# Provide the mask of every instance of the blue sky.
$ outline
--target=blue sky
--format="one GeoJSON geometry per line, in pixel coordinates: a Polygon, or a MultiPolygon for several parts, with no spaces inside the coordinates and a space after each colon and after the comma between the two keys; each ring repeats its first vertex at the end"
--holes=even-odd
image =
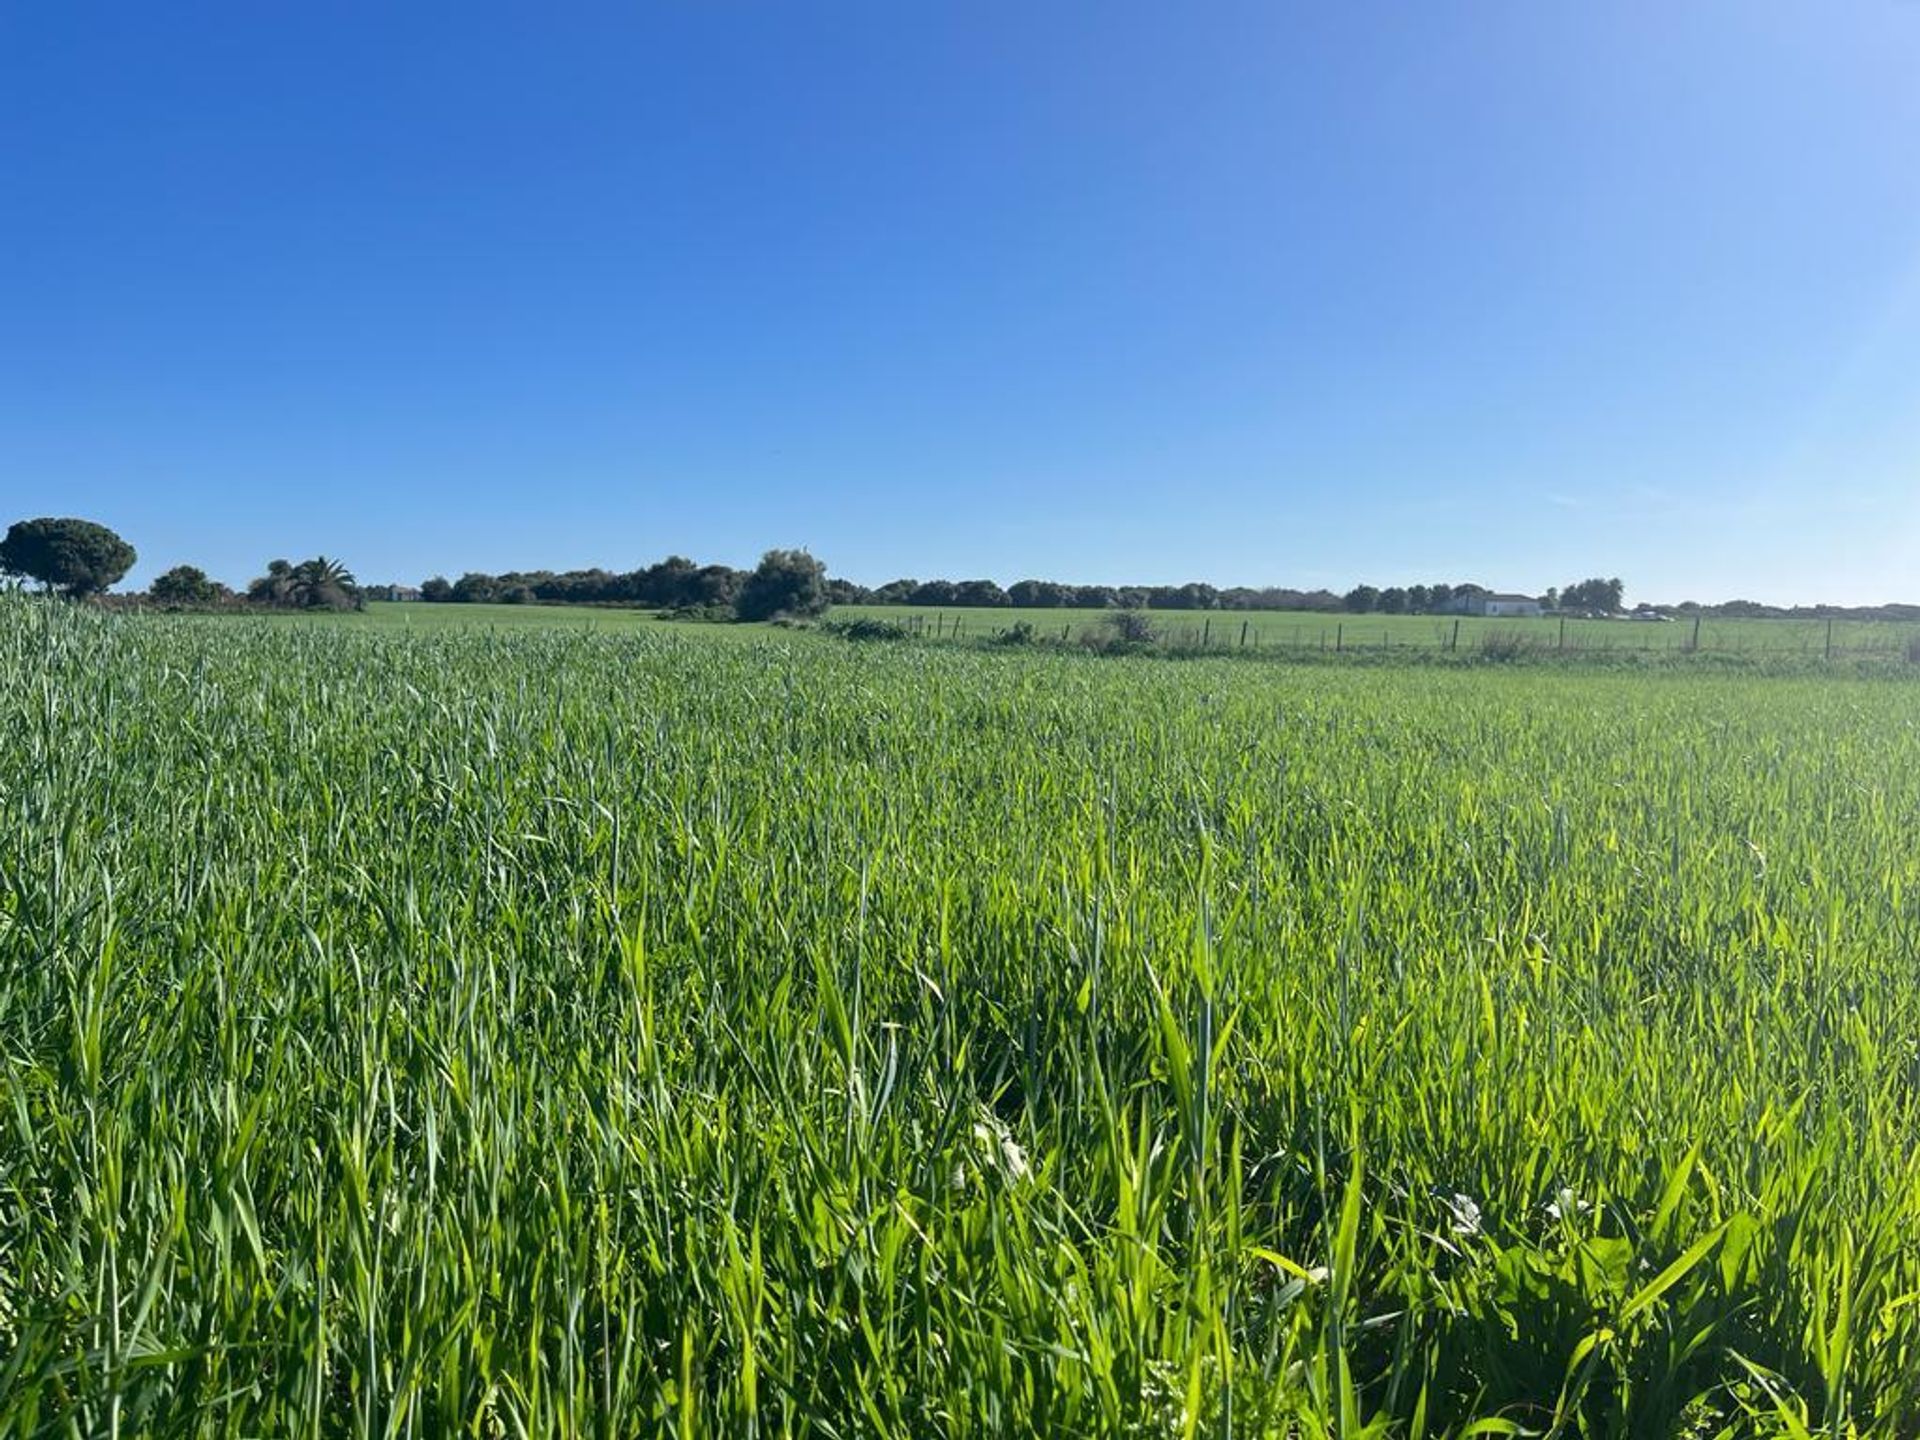
{"type": "Polygon", "coordinates": [[[1636,598],[1920,599],[1920,3],[1909,0],[1289,5],[568,3],[60,4],[0,8],[0,516],[78,513],[116,526],[142,551],[135,582],[182,560],[240,582],[276,555],[341,554],[368,580],[517,567],[636,566],[672,551],[746,564],[768,545],[809,544],[840,574],[1323,585],[1467,579],[1531,590],[1594,573],[1623,575],[1636,598]]]}

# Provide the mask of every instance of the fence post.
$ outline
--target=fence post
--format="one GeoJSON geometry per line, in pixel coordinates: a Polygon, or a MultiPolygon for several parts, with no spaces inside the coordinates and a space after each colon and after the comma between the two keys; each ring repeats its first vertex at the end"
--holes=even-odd
{"type": "Polygon", "coordinates": [[[1204,620],[1201,642],[1201,648],[1205,649],[1209,646],[1210,640],[1210,616],[1204,620]]]}
{"type": "Polygon", "coordinates": [[[1833,654],[1834,621],[1830,617],[1827,621],[1825,643],[1825,660],[1831,661],[1833,654]]]}
{"type": "Polygon", "coordinates": [[[1344,626],[1343,622],[1338,622],[1336,627],[1335,648],[1335,653],[1342,653],[1343,649],[1343,634],[1344,626]]]}
{"type": "Polygon", "coordinates": [[[1243,619],[1240,636],[1240,648],[1245,649],[1247,642],[1250,621],[1243,619]]]}
{"type": "Polygon", "coordinates": [[[1449,652],[1457,651],[1461,621],[1456,617],[1453,622],[1451,636],[1448,647],[1449,652]]]}
{"type": "Polygon", "coordinates": [[[1563,614],[1559,619],[1558,640],[1558,649],[1564,651],[1566,647],[1566,618],[1563,614]]]}
{"type": "Polygon", "coordinates": [[[1693,626],[1689,649],[1689,653],[1697,653],[1699,649],[1701,618],[1697,613],[1693,619],[1693,626]]]}

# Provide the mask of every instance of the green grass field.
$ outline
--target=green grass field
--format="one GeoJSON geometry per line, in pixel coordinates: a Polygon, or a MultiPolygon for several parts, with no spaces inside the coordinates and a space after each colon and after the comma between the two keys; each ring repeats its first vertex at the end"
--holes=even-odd
{"type": "MultiPolygon", "coordinates": [[[[1562,627],[1556,619],[1460,619],[1431,617],[1326,615],[1300,612],[1212,612],[1148,611],[1161,643],[1168,648],[1300,652],[1454,651],[1471,656],[1489,641],[1519,637],[1541,652],[1683,654],[1696,643],[1693,623],[1574,620],[1562,627]]],[[[270,617],[280,623],[309,625],[320,622],[431,632],[443,630],[573,630],[613,633],[661,631],[701,638],[740,639],[762,632],[766,627],[665,622],[650,610],[548,605],[439,605],[375,602],[361,615],[320,617],[289,613],[270,617]]],[[[927,639],[983,639],[1024,620],[1042,637],[1071,639],[1105,629],[1108,612],[1091,610],[921,609],[904,606],[840,606],[830,613],[831,620],[882,619],[910,627],[927,639]]],[[[1697,640],[1701,654],[1783,660],[1820,660],[1827,655],[1828,626],[1811,620],[1703,620],[1697,640]]],[[[1920,626],[1888,622],[1840,621],[1831,630],[1835,658],[1903,659],[1920,639],[1920,626]]]]}
{"type": "MultiPolygon", "coordinates": [[[[1457,640],[1453,619],[1421,616],[1344,616],[1297,612],[1212,612],[1150,611],[1148,616],[1163,644],[1176,649],[1299,651],[1457,650],[1470,656],[1491,637],[1521,637],[1544,652],[1560,649],[1562,628],[1556,619],[1460,619],[1457,640]]],[[[430,632],[442,630],[577,630],[613,633],[666,630],[678,634],[735,639],[759,632],[765,627],[701,624],[660,620],[654,611],[605,607],[485,604],[461,605],[374,602],[358,616],[272,615],[281,624],[342,623],[430,632]]],[[[1022,620],[1043,637],[1070,639],[1105,627],[1108,612],[1091,610],[923,609],[907,606],[839,606],[829,614],[834,621],[872,617],[911,627],[925,638],[986,638],[1022,620]]],[[[1827,647],[1827,624],[1808,620],[1704,620],[1697,641],[1702,654],[1822,659],[1827,647]]],[[[1598,651],[1681,654],[1696,643],[1692,623],[1574,620],[1565,625],[1565,649],[1576,654],[1598,651]]],[[[1838,657],[1903,657],[1920,637],[1920,626],[1889,622],[1841,621],[1833,626],[1833,653],[1838,657]]]]}
{"type": "MultiPolygon", "coordinates": [[[[488,604],[442,604],[371,602],[363,614],[355,616],[286,615],[280,618],[310,623],[317,618],[337,623],[361,623],[378,628],[410,630],[426,634],[447,630],[554,630],[608,634],[626,634],[664,629],[685,631],[697,628],[689,624],[659,620],[652,610],[589,606],[488,604]]],[[[705,631],[729,627],[701,626],[705,631]]]]}
{"type": "MultiPolygon", "coordinates": [[[[1168,644],[1185,647],[1303,650],[1445,649],[1453,645],[1469,653],[1491,636],[1518,636],[1548,650],[1563,645],[1571,651],[1611,650],[1680,653],[1697,643],[1692,621],[1571,620],[1459,618],[1457,630],[1453,617],[1320,614],[1307,612],[1147,611],[1151,623],[1168,644]]],[[[988,635],[1024,620],[1043,635],[1070,638],[1106,624],[1108,612],[1095,610],[940,609],[908,606],[841,606],[831,612],[835,618],[869,617],[912,626],[930,638],[950,636],[958,624],[960,637],[988,635]]],[[[1822,620],[1701,620],[1697,642],[1701,653],[1821,657],[1826,652],[1828,627],[1822,620]]],[[[1920,637],[1920,625],[1874,621],[1837,621],[1831,638],[1835,655],[1901,655],[1920,637]]]]}
{"type": "Polygon", "coordinates": [[[0,598],[0,1435],[1911,1436],[1920,1432],[1920,682],[1544,667],[1325,666],[869,644],[741,627],[730,645],[682,643],[717,626],[440,622],[431,606],[310,624],[98,613],[0,598]]]}
{"type": "Polygon", "coordinates": [[[395,631],[428,636],[451,632],[515,633],[538,632],[608,635],[648,634],[731,641],[767,635],[772,627],[756,624],[714,623],[665,620],[654,610],[617,607],[527,604],[436,604],[375,601],[360,612],[267,611],[195,617],[203,623],[245,626],[265,624],[301,628],[339,628],[375,632],[395,631]]]}

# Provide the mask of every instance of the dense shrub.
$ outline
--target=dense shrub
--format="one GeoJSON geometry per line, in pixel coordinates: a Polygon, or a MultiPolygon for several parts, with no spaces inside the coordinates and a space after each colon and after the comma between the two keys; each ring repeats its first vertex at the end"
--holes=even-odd
{"type": "Polygon", "coordinates": [[[861,617],[853,620],[824,622],[821,627],[826,632],[847,640],[859,642],[882,641],[899,641],[911,638],[911,632],[904,626],[894,621],[870,617],[861,617]]]}
{"type": "Polygon", "coordinates": [[[740,620],[763,621],[782,616],[795,619],[821,614],[829,604],[824,565],[804,549],[767,550],[758,566],[740,587],[734,608],[740,620]]]}

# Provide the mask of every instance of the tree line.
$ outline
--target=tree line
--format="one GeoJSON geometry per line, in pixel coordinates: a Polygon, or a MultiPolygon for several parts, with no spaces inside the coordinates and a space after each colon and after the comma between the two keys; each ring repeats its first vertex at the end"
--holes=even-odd
{"type": "MultiPolygon", "coordinates": [[[[418,587],[418,599],[436,603],[579,604],[642,607],[694,618],[758,620],[819,615],[832,605],[895,605],[928,608],[1305,611],[1417,615],[1443,610],[1461,596],[1493,593],[1478,584],[1441,582],[1383,587],[1361,584],[1343,593],[1275,586],[1219,588],[1203,582],[1152,586],[1078,584],[1026,578],[1004,588],[993,580],[897,579],[873,588],[827,574],[824,564],[804,549],[768,550],[753,570],[695,562],[678,554],[629,572],[592,569],[465,573],[455,581],[436,575],[418,587]]],[[[321,555],[299,562],[276,559],[241,591],[232,590],[192,564],[176,565],[154,579],[144,599],[173,608],[359,609],[370,599],[412,598],[408,586],[363,586],[340,560],[321,555]]],[[[75,600],[102,595],[120,581],[138,560],[134,547],[106,526],[85,519],[45,517],[13,523],[0,543],[0,574],[30,580],[75,600]]],[[[1920,605],[1778,607],[1741,599],[1716,604],[1680,603],[1671,613],[1722,618],[1780,618],[1920,620],[1920,605]]],[[[1543,608],[1570,614],[1620,614],[1626,589],[1620,578],[1589,578],[1537,596],[1543,608]]]]}
{"type": "MultiPolygon", "coordinates": [[[[49,591],[76,601],[103,595],[122,579],[139,558],[134,547],[105,525],[73,517],[42,517],[13,523],[0,543],[0,573],[41,584],[49,591]]],[[[275,559],[242,595],[209,577],[201,568],[188,564],[176,565],[154,579],[146,598],[166,606],[205,608],[243,603],[280,608],[354,609],[364,605],[364,597],[350,571],[339,562],[323,555],[298,563],[275,559]]]]}
{"type": "MultiPolygon", "coordinates": [[[[1212,610],[1419,613],[1442,606],[1457,595],[1491,592],[1478,585],[1440,583],[1378,589],[1364,584],[1346,593],[1278,587],[1218,587],[1202,582],[1155,586],[1084,584],[1028,579],[1004,587],[992,579],[899,579],[871,588],[838,576],[823,580],[825,602],[834,605],[888,605],[924,608],[1084,609],[1194,611],[1212,610]]],[[[436,603],[582,604],[639,606],[674,611],[731,610],[751,573],[716,564],[702,565],[678,555],[628,573],[596,569],[563,571],[467,572],[454,581],[436,575],[419,586],[419,599],[436,603]]]]}
{"type": "Polygon", "coordinates": [[[849,603],[846,583],[829,580],[824,564],[804,549],[767,550],[753,571],[717,564],[702,565],[678,554],[630,573],[593,569],[564,571],[466,572],[452,582],[442,575],[427,579],[419,588],[419,600],[430,603],[572,604],[643,607],[695,618],[766,620],[782,616],[802,618],[818,615],[834,603],[849,603]]]}
{"type": "MultiPolygon", "coordinates": [[[[1350,613],[1419,614],[1440,610],[1459,597],[1494,593],[1487,587],[1469,582],[1439,582],[1382,588],[1363,583],[1341,594],[1328,589],[1303,590],[1289,587],[1218,587],[1202,582],[1153,586],[1084,585],[1029,579],[1004,587],[991,580],[899,579],[871,589],[835,580],[847,595],[835,603],[913,606],[917,608],[1115,609],[1269,611],[1310,611],[1350,613]]],[[[1612,613],[1620,609],[1625,589],[1620,580],[1590,579],[1538,597],[1544,606],[1612,613]]]]}
{"type": "MultiPolygon", "coordinates": [[[[678,555],[627,575],[603,571],[523,572],[494,577],[471,571],[455,583],[438,576],[421,586],[421,598],[441,602],[626,604],[750,621],[818,615],[838,598],[821,562],[802,548],[768,550],[753,571],[698,565],[678,555]]],[[[345,563],[324,554],[298,563],[276,558],[242,591],[235,591],[192,564],[177,564],[156,577],[143,598],[164,607],[204,609],[249,607],[344,611],[364,608],[370,598],[397,598],[398,586],[362,586],[345,563]]],[[[105,525],[74,517],[44,517],[12,523],[0,545],[0,574],[38,583],[51,592],[79,601],[103,595],[124,577],[138,559],[134,547],[105,525]]]]}

